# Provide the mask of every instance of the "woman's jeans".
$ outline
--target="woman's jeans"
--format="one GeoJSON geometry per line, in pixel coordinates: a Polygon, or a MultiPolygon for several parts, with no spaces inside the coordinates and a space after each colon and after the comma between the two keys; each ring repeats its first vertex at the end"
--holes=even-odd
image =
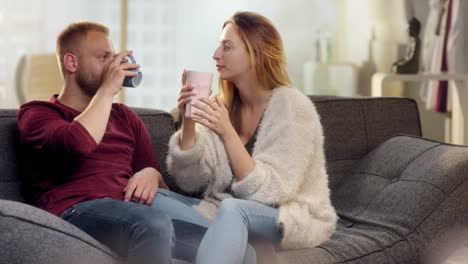
{"type": "Polygon", "coordinates": [[[107,198],[93,200],[82,202],[74,205],[66,210],[60,217],[81,229],[123,257],[127,259],[127,263],[143,264],[148,263],[170,263],[172,257],[172,253],[174,242],[174,232],[173,225],[170,218],[163,212],[153,207],[133,202],[128,202],[107,198]]]}
{"type": "Polygon", "coordinates": [[[199,199],[188,197],[163,189],[159,189],[151,207],[163,212],[173,219],[202,226],[209,228],[202,239],[196,255],[196,263],[202,264],[219,263],[227,264],[250,263],[256,263],[256,257],[254,249],[248,243],[248,237],[252,235],[266,239],[274,243],[279,242],[282,237],[282,233],[280,229],[277,225],[278,213],[278,209],[257,202],[232,198],[228,198],[223,200],[217,212],[216,218],[211,222],[198,213],[192,206],[200,203],[199,199]]]}

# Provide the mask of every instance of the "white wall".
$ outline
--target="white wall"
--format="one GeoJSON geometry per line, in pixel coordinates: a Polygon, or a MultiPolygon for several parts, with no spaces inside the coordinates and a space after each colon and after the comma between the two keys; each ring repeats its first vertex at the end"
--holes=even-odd
{"type": "Polygon", "coordinates": [[[223,22],[237,11],[253,11],[261,13],[270,19],[282,35],[285,47],[289,72],[296,86],[302,85],[302,67],[304,63],[312,58],[314,52],[315,30],[320,27],[337,28],[338,24],[337,4],[335,0],[326,2],[318,0],[313,1],[309,0],[269,0],[267,5],[265,0],[246,0],[230,1],[208,0],[195,1],[185,0],[178,0],[179,9],[177,13],[177,43],[176,66],[180,73],[185,68],[194,68],[205,70],[215,71],[215,64],[211,57],[213,52],[217,45],[223,22]]]}
{"type": "MultiPolygon", "coordinates": [[[[236,12],[241,10],[258,12],[270,18],[283,36],[288,62],[288,68],[294,84],[300,88],[302,84],[302,69],[304,62],[312,59],[317,28],[332,30],[338,27],[337,0],[324,1],[320,0],[238,0],[234,1],[224,0],[156,0],[150,1],[130,0],[129,5],[142,5],[146,7],[129,14],[132,25],[143,26],[140,33],[131,33],[139,39],[127,48],[136,49],[135,54],[144,49],[144,57],[140,57],[144,74],[143,84],[147,81],[145,89],[128,91],[128,101],[129,105],[159,108],[168,110],[175,106],[175,102],[180,86],[180,74],[184,68],[215,71],[212,53],[216,47],[223,22],[236,12]],[[162,5],[175,7],[167,14],[175,25],[168,33],[174,47],[168,54],[171,63],[166,67],[154,67],[156,60],[160,58],[159,52],[148,56],[148,50],[154,49],[160,52],[149,27],[158,27],[157,21],[154,25],[146,23],[153,13],[156,18],[162,15],[157,10],[162,5]],[[166,72],[162,81],[160,71],[166,72]]],[[[4,22],[0,27],[0,83],[6,86],[0,107],[17,107],[16,96],[13,87],[14,72],[19,56],[25,53],[33,53],[54,52],[56,35],[68,24],[79,19],[93,20],[104,23],[110,27],[115,47],[118,51],[120,1],[114,0],[99,1],[85,0],[17,0],[13,2],[6,0],[0,0],[0,16],[4,22]],[[12,41],[16,37],[24,38],[22,44],[12,41]],[[13,23],[12,19],[18,22],[13,23]]]]}

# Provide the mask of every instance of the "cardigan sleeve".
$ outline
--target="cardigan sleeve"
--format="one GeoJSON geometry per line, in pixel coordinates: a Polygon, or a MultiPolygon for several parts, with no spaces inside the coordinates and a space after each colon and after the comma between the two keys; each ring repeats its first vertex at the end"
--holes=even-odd
{"type": "Polygon", "coordinates": [[[180,148],[179,141],[180,130],[173,135],[171,137],[169,141],[169,150],[167,158],[167,165],[169,174],[173,177],[177,185],[183,190],[190,193],[197,193],[204,189],[208,184],[212,174],[209,164],[208,136],[209,138],[208,132],[205,130],[199,129],[197,125],[195,145],[191,148],[187,150],[183,150],[180,148]]]}
{"type": "Polygon", "coordinates": [[[292,113],[288,120],[284,122],[271,122],[267,133],[259,136],[265,137],[261,144],[258,142],[252,156],[256,164],[254,168],[242,181],[232,183],[231,188],[235,196],[242,199],[254,200],[269,205],[280,205],[296,196],[304,181],[305,177],[319,177],[319,174],[326,173],[324,161],[322,128],[314,106],[308,101],[292,113]]]}

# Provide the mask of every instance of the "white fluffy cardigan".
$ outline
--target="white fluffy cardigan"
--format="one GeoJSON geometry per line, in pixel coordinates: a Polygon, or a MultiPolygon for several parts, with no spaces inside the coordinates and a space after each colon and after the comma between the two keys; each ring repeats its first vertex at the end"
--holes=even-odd
{"type": "Polygon", "coordinates": [[[331,204],[324,156],[322,127],[314,105],[307,97],[294,88],[288,87],[277,87],[273,92],[260,124],[252,155],[256,166],[241,182],[235,182],[222,141],[214,132],[200,125],[196,129],[196,143],[191,149],[182,151],[179,146],[179,131],[172,136],[169,143],[168,170],[180,188],[188,192],[197,192],[204,191],[204,198],[221,200],[232,196],[242,199],[252,200],[279,208],[278,226],[283,228],[283,238],[280,245],[285,249],[297,249],[317,246],[328,239],[334,230],[337,219],[336,212],[331,204]],[[226,193],[227,187],[231,187],[231,193],[226,193]]]}

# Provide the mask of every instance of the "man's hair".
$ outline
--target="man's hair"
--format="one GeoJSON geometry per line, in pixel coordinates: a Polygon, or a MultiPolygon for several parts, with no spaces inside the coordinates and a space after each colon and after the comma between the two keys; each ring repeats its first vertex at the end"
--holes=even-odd
{"type": "Polygon", "coordinates": [[[56,53],[62,75],[66,74],[65,73],[65,69],[63,63],[63,58],[66,53],[72,52],[76,52],[78,47],[80,44],[80,40],[86,36],[89,31],[96,31],[101,32],[107,35],[110,33],[107,27],[101,24],[95,22],[85,21],[78,21],[69,25],[61,32],[57,38],[56,43],[56,53]]]}

